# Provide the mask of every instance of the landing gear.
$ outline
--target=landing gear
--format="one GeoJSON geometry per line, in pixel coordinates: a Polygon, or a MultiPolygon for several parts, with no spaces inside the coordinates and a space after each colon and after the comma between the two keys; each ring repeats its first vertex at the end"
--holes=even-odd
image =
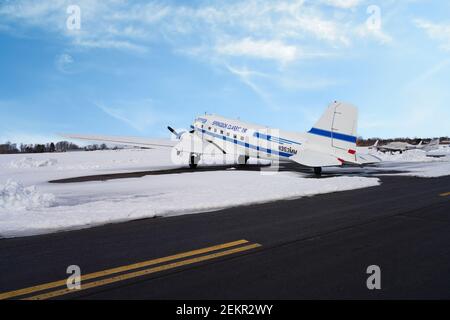
{"type": "Polygon", "coordinates": [[[196,169],[198,165],[198,163],[200,159],[200,157],[199,156],[195,154],[191,154],[190,156],[189,163],[189,167],[192,169],[196,169]]]}
{"type": "Polygon", "coordinates": [[[322,168],[320,167],[314,167],[314,172],[316,176],[320,176],[322,173],[322,168]]]}
{"type": "Polygon", "coordinates": [[[242,155],[238,157],[238,164],[241,165],[246,165],[249,159],[249,156],[242,156],[242,155]]]}

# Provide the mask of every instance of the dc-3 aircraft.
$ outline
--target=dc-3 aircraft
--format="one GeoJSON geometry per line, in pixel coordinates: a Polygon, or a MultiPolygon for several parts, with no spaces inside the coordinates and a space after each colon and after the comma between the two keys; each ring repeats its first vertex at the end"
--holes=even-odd
{"type": "Polygon", "coordinates": [[[68,138],[111,143],[148,148],[167,147],[173,148],[177,155],[184,158],[191,168],[196,168],[201,156],[215,154],[222,154],[235,155],[240,164],[246,164],[250,157],[271,160],[292,161],[314,169],[315,174],[320,175],[323,167],[349,165],[364,165],[380,162],[380,159],[374,156],[365,154],[358,154],[356,150],[358,109],[350,104],[335,101],[327,108],[325,112],[315,125],[307,133],[298,133],[279,130],[226,118],[215,115],[203,115],[196,118],[189,131],[177,133],[172,127],[167,127],[176,137],[175,141],[158,139],[78,135],[63,135],[68,138]]]}
{"type": "Polygon", "coordinates": [[[378,145],[379,141],[377,140],[373,146],[369,147],[371,149],[376,149],[377,151],[386,152],[392,152],[390,153],[396,152],[403,153],[404,151],[413,150],[418,150],[429,151],[438,149],[439,143],[439,138],[438,138],[431,140],[429,144],[424,145],[421,140],[418,145],[412,145],[405,142],[396,142],[398,141],[391,142],[385,145],[381,146],[378,145]]]}

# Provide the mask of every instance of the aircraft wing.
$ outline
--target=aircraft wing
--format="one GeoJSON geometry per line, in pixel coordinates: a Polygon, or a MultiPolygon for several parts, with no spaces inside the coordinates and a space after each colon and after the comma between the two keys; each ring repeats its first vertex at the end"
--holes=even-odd
{"type": "Polygon", "coordinates": [[[94,142],[109,143],[121,145],[149,148],[162,147],[166,147],[170,148],[174,147],[177,143],[177,141],[172,141],[169,139],[154,139],[134,137],[107,136],[95,135],[87,135],[67,134],[61,135],[66,138],[73,139],[89,141],[94,142]]]}
{"type": "Polygon", "coordinates": [[[178,140],[173,141],[169,139],[157,139],[134,137],[107,136],[93,135],[66,134],[61,136],[70,139],[74,139],[95,142],[108,143],[129,146],[148,148],[175,148],[180,153],[184,153],[188,154],[193,153],[207,155],[223,154],[226,152],[215,144],[209,141],[203,140],[193,134],[187,133],[183,133],[178,140]]]}

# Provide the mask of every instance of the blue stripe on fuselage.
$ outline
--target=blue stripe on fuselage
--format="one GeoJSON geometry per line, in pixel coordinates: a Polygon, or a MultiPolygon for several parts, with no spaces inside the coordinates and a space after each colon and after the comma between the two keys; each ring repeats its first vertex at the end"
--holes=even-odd
{"type": "Polygon", "coordinates": [[[288,158],[294,155],[293,154],[274,150],[264,148],[260,146],[256,146],[236,139],[230,138],[226,136],[211,132],[208,131],[204,129],[196,128],[195,127],[191,125],[191,129],[198,130],[205,134],[230,142],[234,143],[235,144],[240,145],[246,148],[249,148],[269,154],[274,155],[276,155],[288,158]]]}
{"type": "Polygon", "coordinates": [[[344,134],[316,128],[312,128],[308,133],[317,135],[330,138],[336,139],[353,143],[356,143],[357,138],[354,136],[344,134]]]}

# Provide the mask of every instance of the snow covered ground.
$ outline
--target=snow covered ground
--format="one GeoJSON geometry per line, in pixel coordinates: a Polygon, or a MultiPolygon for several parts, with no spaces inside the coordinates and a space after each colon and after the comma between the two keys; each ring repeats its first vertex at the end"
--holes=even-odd
{"type": "Polygon", "coordinates": [[[420,150],[411,150],[401,153],[395,153],[391,154],[388,152],[384,153],[378,151],[368,150],[368,148],[359,148],[359,152],[364,153],[368,153],[381,159],[382,163],[370,169],[381,173],[410,176],[423,177],[429,178],[450,175],[450,147],[448,146],[440,145],[438,150],[435,150],[427,152],[420,150]]]}
{"type": "Polygon", "coordinates": [[[130,172],[176,168],[180,166],[172,163],[170,151],[162,150],[132,150],[64,153],[60,154],[6,155],[0,157],[0,237],[24,236],[93,226],[102,224],[156,216],[168,216],[216,210],[221,208],[293,198],[324,193],[379,185],[379,180],[375,178],[342,176],[322,179],[307,179],[303,173],[283,172],[275,174],[262,174],[258,171],[243,171],[229,170],[148,176],[141,178],[112,180],[104,182],[89,182],[66,184],[49,184],[50,180],[82,176],[122,172],[130,172]]]}
{"type": "MultiPolygon", "coordinates": [[[[128,149],[115,151],[80,152],[55,154],[0,155],[0,237],[11,237],[24,236],[89,227],[97,225],[158,216],[168,216],[211,211],[227,207],[303,197],[323,193],[377,186],[380,182],[377,177],[365,175],[346,175],[348,169],[328,169],[341,173],[337,176],[315,179],[308,174],[297,172],[279,172],[275,174],[265,174],[258,171],[245,171],[227,170],[146,176],[141,178],[111,180],[103,182],[90,182],[63,184],[51,184],[47,181],[58,179],[122,172],[131,172],[177,168],[181,166],[172,162],[170,151],[164,150],[147,150],[128,149]]],[[[423,176],[450,175],[450,158],[428,158],[423,154],[393,156],[379,154],[388,161],[375,168],[381,173],[399,169],[405,174],[423,176]]],[[[235,159],[227,159],[230,164],[235,159]]]]}

